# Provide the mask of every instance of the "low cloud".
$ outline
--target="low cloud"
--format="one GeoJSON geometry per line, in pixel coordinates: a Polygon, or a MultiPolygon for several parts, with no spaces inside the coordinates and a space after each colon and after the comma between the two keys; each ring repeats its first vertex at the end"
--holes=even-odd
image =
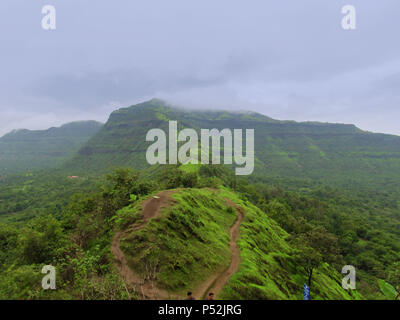
{"type": "Polygon", "coordinates": [[[400,43],[394,40],[400,27],[400,7],[396,0],[388,0],[383,2],[354,0],[353,4],[357,10],[357,30],[345,31],[340,27],[342,1],[305,0],[297,2],[287,0],[270,2],[258,0],[250,2],[221,0],[217,2],[209,0],[184,2],[178,0],[124,1],[99,1],[94,5],[87,1],[53,1],[57,11],[57,30],[48,33],[40,28],[41,2],[29,2],[17,0],[3,0],[0,5],[1,11],[8,13],[0,20],[0,29],[13,31],[1,33],[2,55],[0,62],[0,135],[17,128],[42,129],[75,120],[91,119],[105,121],[112,110],[154,97],[163,98],[177,104],[197,108],[246,109],[256,111],[278,119],[309,120],[331,122],[353,123],[366,130],[400,134],[400,129],[395,119],[399,119],[400,43]]]}

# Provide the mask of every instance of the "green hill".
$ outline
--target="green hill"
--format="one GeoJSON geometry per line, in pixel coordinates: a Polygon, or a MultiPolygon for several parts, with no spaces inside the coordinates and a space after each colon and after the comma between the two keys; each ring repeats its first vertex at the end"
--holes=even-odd
{"type": "Polygon", "coordinates": [[[400,178],[400,137],[391,135],[364,132],[353,125],[307,122],[301,123],[290,121],[277,121],[257,113],[247,112],[207,111],[185,110],[171,106],[160,100],[154,99],[147,102],[114,111],[107,122],[95,136],[79,150],[78,155],[64,167],[68,170],[77,170],[83,172],[107,172],[111,167],[128,166],[138,169],[147,167],[145,152],[151,143],[145,141],[146,132],[154,128],[160,128],[168,132],[167,127],[169,119],[178,121],[178,128],[209,129],[255,129],[255,170],[252,177],[266,177],[276,179],[285,178],[307,180],[344,187],[356,187],[372,185],[375,189],[387,186],[396,186],[400,178]]]}
{"type": "MultiPolygon", "coordinates": [[[[220,299],[303,299],[303,285],[308,280],[302,265],[297,263],[295,257],[298,251],[286,240],[290,236],[261,210],[227,189],[207,189],[177,189],[172,195],[173,202],[168,206],[164,207],[160,216],[151,220],[141,230],[129,229],[132,223],[141,219],[144,201],[120,210],[115,218],[121,225],[125,225],[128,229],[121,242],[130,268],[142,279],[148,279],[141,285],[146,295],[146,282],[153,282],[153,286],[157,288],[154,298],[161,298],[164,291],[173,297],[184,297],[185,292],[192,290],[198,298],[202,298],[208,289],[214,292],[219,285],[214,284],[221,278],[231,262],[232,255],[229,245],[229,230],[237,218],[237,212],[227,201],[236,206],[243,212],[244,218],[240,225],[240,234],[237,241],[240,254],[240,261],[238,269],[231,278],[227,278],[220,292],[215,292],[220,299]],[[154,269],[154,273],[149,272],[154,269]]],[[[362,297],[357,291],[345,291],[341,286],[341,275],[326,263],[315,269],[311,286],[313,299],[357,299],[362,297]]]]}
{"type": "Polygon", "coordinates": [[[74,155],[75,152],[92,136],[99,130],[102,124],[94,121],[84,121],[80,122],[75,122],[66,124],[58,128],[51,128],[47,130],[16,130],[9,133],[0,138],[0,175],[12,174],[34,170],[53,167],[61,164],[74,155]]]}

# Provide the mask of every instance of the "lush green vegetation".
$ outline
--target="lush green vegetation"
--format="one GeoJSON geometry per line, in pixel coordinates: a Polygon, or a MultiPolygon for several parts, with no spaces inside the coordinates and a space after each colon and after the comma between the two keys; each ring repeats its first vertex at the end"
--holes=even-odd
{"type": "Polygon", "coordinates": [[[70,205],[63,210],[61,218],[57,219],[49,214],[42,214],[24,223],[13,224],[9,223],[0,225],[0,299],[38,299],[42,298],[67,299],[122,299],[136,297],[131,288],[127,288],[114,269],[110,249],[110,243],[114,225],[111,219],[117,211],[130,203],[132,194],[136,195],[138,200],[141,195],[150,191],[151,187],[147,182],[139,181],[137,174],[130,171],[121,169],[114,174],[107,176],[102,186],[93,192],[77,195],[71,200],[70,205]],[[52,292],[42,290],[40,280],[43,276],[40,272],[42,265],[51,264],[57,268],[57,290],[52,292]]]}
{"type": "MultiPolygon", "coordinates": [[[[176,202],[173,206],[163,212],[161,218],[154,219],[142,230],[132,233],[123,240],[122,247],[129,257],[128,262],[133,269],[145,275],[146,271],[157,265],[158,272],[153,276],[157,278],[157,285],[172,292],[184,292],[206,280],[214,272],[229,263],[230,254],[229,247],[229,229],[237,217],[233,210],[229,210],[221,197],[215,198],[215,191],[207,189],[182,189],[173,196],[176,202]]],[[[126,207],[119,213],[125,215],[125,219],[136,213],[138,208],[126,207]]]]}
{"type": "MultiPolygon", "coordinates": [[[[131,267],[143,275],[147,266],[157,264],[157,285],[171,292],[180,293],[196,286],[215,270],[224,268],[229,262],[228,230],[237,216],[224,199],[229,199],[244,209],[247,215],[241,225],[239,245],[242,262],[238,271],[221,292],[222,298],[255,299],[302,299],[302,285],[309,282],[313,299],[393,299],[394,293],[400,291],[400,186],[399,137],[362,132],[353,126],[276,121],[255,113],[203,112],[188,112],[172,108],[157,100],[114,112],[107,123],[82,147],[77,155],[59,168],[4,176],[0,180],[0,299],[135,299],[141,296],[122,280],[115,267],[110,245],[115,231],[124,230],[140,219],[141,206],[144,200],[162,190],[181,188],[174,194],[175,204],[141,230],[132,233],[121,242],[131,267]],[[169,119],[177,120],[181,127],[202,128],[256,128],[256,172],[248,178],[238,178],[226,166],[196,165],[147,167],[144,158],[146,148],[145,135],[149,128],[165,128],[169,119]],[[46,264],[57,266],[57,291],[41,290],[41,267],[46,264]],[[357,291],[344,291],[341,287],[341,269],[346,264],[355,265],[357,272],[357,291]],[[141,170],[123,169],[109,170],[124,166],[141,170]]],[[[67,158],[68,150],[58,160],[67,158]]]]}
{"type": "Polygon", "coordinates": [[[175,204],[147,225],[145,229],[132,234],[122,241],[122,249],[126,252],[130,266],[139,272],[146,272],[146,265],[158,264],[157,282],[160,286],[178,294],[195,286],[214,271],[229,264],[228,229],[235,219],[235,213],[226,203],[225,199],[229,199],[245,209],[246,215],[242,223],[239,244],[242,260],[239,271],[233,276],[221,294],[221,298],[258,299],[302,299],[302,284],[308,282],[308,269],[313,268],[311,286],[313,299],[357,299],[362,298],[383,299],[388,296],[378,279],[384,279],[395,286],[398,256],[398,248],[390,248],[390,238],[374,236],[377,231],[352,219],[361,218],[339,212],[332,212],[333,208],[324,208],[324,202],[312,197],[284,191],[267,185],[253,185],[238,179],[221,166],[199,166],[197,170],[182,170],[176,166],[168,166],[157,171],[137,173],[127,169],[120,169],[106,178],[94,191],[74,196],[68,207],[63,207],[58,218],[46,213],[22,223],[4,223],[0,225],[1,266],[0,273],[0,298],[126,299],[138,297],[137,293],[123,282],[115,269],[110,249],[111,240],[116,230],[125,229],[140,218],[141,203],[159,190],[181,188],[174,196],[175,204]],[[340,287],[340,271],[344,263],[354,262],[358,272],[358,291],[348,292],[340,287]],[[54,293],[40,289],[41,267],[50,263],[58,268],[58,289],[54,293]],[[336,216],[337,225],[344,225],[352,236],[341,239],[322,225],[330,225],[329,214],[336,216]],[[349,242],[357,247],[358,241],[362,251],[352,253],[349,242]],[[320,214],[329,213],[325,219],[318,219],[316,207],[321,210],[320,214]],[[361,226],[373,235],[370,239],[360,230],[361,226]],[[386,244],[373,250],[376,241],[386,244]],[[374,263],[373,267],[360,263],[364,260],[374,263]],[[387,261],[381,258],[396,254],[387,261]],[[314,266],[316,256],[319,262],[314,266]],[[153,177],[149,183],[149,173],[153,177]]]}
{"type": "MultiPolygon", "coordinates": [[[[198,286],[218,270],[226,268],[230,260],[228,229],[236,218],[236,213],[224,200],[229,199],[240,205],[246,211],[246,217],[241,227],[241,236],[239,244],[242,260],[239,270],[224,289],[221,297],[227,299],[302,299],[302,287],[307,278],[304,269],[305,265],[298,262],[297,257],[299,250],[288,242],[289,235],[262,211],[225,187],[221,190],[192,188],[179,190],[173,197],[176,201],[172,207],[165,209],[160,218],[152,220],[143,230],[131,233],[124,239],[123,250],[127,253],[131,267],[145,278],[150,270],[158,270],[151,275],[158,286],[173,293],[183,293],[198,286]]],[[[348,293],[339,286],[340,280],[339,273],[326,263],[316,269],[312,284],[314,299],[352,299],[361,297],[357,292],[348,293]]],[[[123,209],[118,213],[123,217],[121,221],[128,220],[131,224],[141,207],[134,204],[123,209]]],[[[128,224],[122,221],[122,225],[128,224]]]]}
{"type": "Polygon", "coordinates": [[[72,196],[76,193],[90,191],[100,182],[99,177],[93,176],[80,177],[75,179],[68,178],[67,174],[55,170],[47,171],[35,172],[22,175],[13,175],[5,177],[0,183],[0,221],[21,222],[28,220],[35,216],[43,214],[49,214],[60,217],[64,208],[68,205],[72,196]]]}
{"type": "Polygon", "coordinates": [[[168,133],[168,120],[178,120],[178,129],[192,128],[198,131],[202,128],[255,129],[255,170],[252,176],[260,178],[291,180],[333,186],[350,190],[367,190],[371,192],[395,192],[398,200],[400,192],[400,137],[390,135],[365,132],[351,125],[308,122],[278,121],[257,113],[236,113],[224,111],[201,111],[178,109],[156,99],[147,102],[114,111],[107,122],[101,129],[79,152],[77,156],[66,164],[65,168],[70,171],[79,171],[85,174],[89,172],[106,172],[113,167],[129,166],[136,169],[142,169],[148,166],[145,156],[147,148],[151,143],[145,139],[148,130],[159,127],[168,133]]]}

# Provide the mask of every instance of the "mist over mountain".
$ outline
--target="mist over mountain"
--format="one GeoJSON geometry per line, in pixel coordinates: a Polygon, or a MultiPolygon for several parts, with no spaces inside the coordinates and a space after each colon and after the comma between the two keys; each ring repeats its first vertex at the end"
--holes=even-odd
{"type": "Polygon", "coordinates": [[[200,129],[255,129],[255,170],[251,177],[287,178],[311,180],[343,186],[355,186],[373,182],[375,184],[396,182],[400,177],[400,136],[365,132],[353,125],[312,122],[279,121],[254,112],[204,111],[177,108],[161,100],[154,99],[126,108],[118,109],[111,114],[107,122],[87,143],[82,146],[75,157],[63,167],[74,172],[106,172],[113,167],[126,166],[141,169],[148,167],[145,155],[147,149],[151,142],[146,142],[146,133],[152,128],[161,128],[168,134],[168,121],[175,119],[178,123],[178,130],[185,128],[194,128],[198,133],[200,129]]]}
{"type": "Polygon", "coordinates": [[[156,128],[163,129],[168,135],[168,121],[178,121],[178,129],[191,128],[198,132],[202,129],[255,129],[255,169],[250,178],[257,179],[267,177],[277,179],[284,178],[315,181],[348,187],[355,187],[369,184],[378,185],[396,184],[400,176],[400,136],[366,132],[350,124],[310,122],[280,121],[255,112],[246,111],[202,110],[177,107],[159,99],[153,99],[148,101],[113,111],[104,125],[94,121],[86,121],[70,123],[60,127],[34,131],[28,130],[15,130],[0,138],[0,174],[9,174],[31,170],[61,166],[66,173],[75,174],[83,174],[97,172],[107,172],[114,167],[127,166],[137,169],[143,169],[149,166],[144,155],[151,142],[146,142],[146,135],[149,130],[156,128]]]}

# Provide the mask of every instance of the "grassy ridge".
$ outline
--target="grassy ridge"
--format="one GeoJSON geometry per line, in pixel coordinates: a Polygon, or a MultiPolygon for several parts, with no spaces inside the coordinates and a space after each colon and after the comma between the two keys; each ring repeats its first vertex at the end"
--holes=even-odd
{"type": "MultiPolygon", "coordinates": [[[[224,289],[220,297],[228,299],[303,299],[302,285],[306,282],[306,276],[300,265],[295,264],[293,257],[295,249],[290,246],[286,240],[289,234],[280,227],[262,211],[247,201],[243,201],[233,192],[226,190],[220,195],[232,200],[246,210],[246,215],[241,227],[241,236],[238,244],[241,252],[242,262],[239,272],[234,275],[224,289]]],[[[358,299],[362,296],[356,292],[348,292],[341,288],[341,277],[338,272],[325,263],[315,273],[311,294],[313,299],[358,299]]]]}
{"type": "MultiPolygon", "coordinates": [[[[172,196],[176,202],[172,207],[164,209],[160,217],[150,221],[144,229],[130,234],[122,242],[121,247],[127,256],[130,267],[144,277],[149,269],[156,270],[154,279],[158,286],[171,292],[181,294],[187,290],[194,289],[216,272],[223,270],[229,265],[231,254],[229,250],[229,229],[236,219],[236,212],[225,201],[229,199],[242,207],[247,212],[240,229],[240,238],[238,242],[242,261],[238,271],[229,281],[218,297],[225,299],[303,299],[302,291],[306,278],[301,266],[295,264],[293,257],[295,250],[286,240],[289,235],[263,212],[228,189],[214,190],[213,189],[183,189],[172,196]]],[[[362,297],[356,291],[348,292],[341,288],[341,275],[326,263],[316,270],[312,287],[312,299],[357,299],[362,297]]],[[[121,209],[116,217],[119,225],[124,226],[135,221],[140,210],[139,204],[121,209]]]]}
{"type": "MultiPolygon", "coordinates": [[[[148,266],[158,266],[157,281],[159,286],[175,293],[180,293],[195,287],[205,280],[217,270],[227,267],[230,261],[229,240],[228,230],[237,217],[235,211],[229,208],[222,197],[216,197],[216,192],[209,189],[185,189],[173,195],[176,202],[171,208],[163,210],[161,218],[152,219],[144,229],[130,234],[122,243],[122,248],[128,257],[130,267],[144,275],[148,266]]],[[[127,212],[124,208],[120,213],[127,212]]]]}

